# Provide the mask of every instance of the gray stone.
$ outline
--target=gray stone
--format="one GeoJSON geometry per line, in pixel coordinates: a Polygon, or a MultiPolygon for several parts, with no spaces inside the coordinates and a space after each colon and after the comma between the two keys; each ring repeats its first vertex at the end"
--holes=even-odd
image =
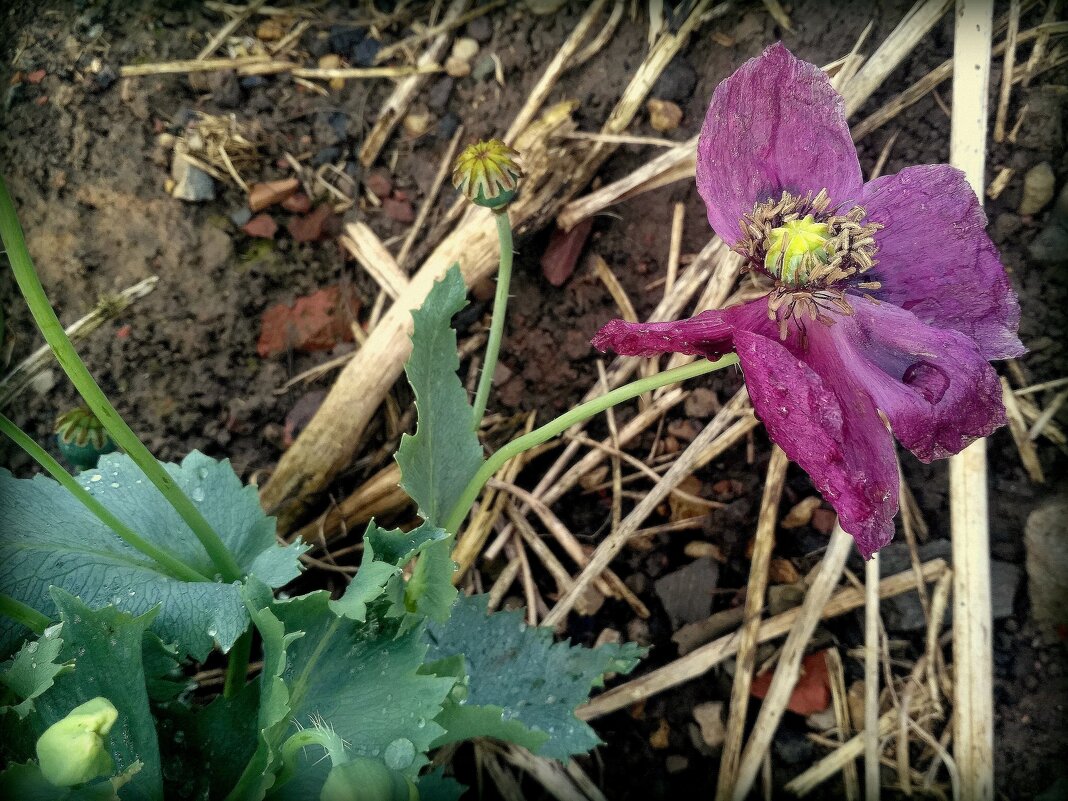
{"type": "Polygon", "coordinates": [[[1023,577],[1023,571],[1019,565],[993,559],[991,563],[991,599],[992,615],[994,620],[999,620],[1013,616],[1016,596],[1023,577]]]}
{"type": "Polygon", "coordinates": [[[252,217],[252,213],[250,209],[246,207],[239,207],[230,212],[230,218],[234,225],[238,227],[244,226],[252,217]]]}
{"type": "Polygon", "coordinates": [[[172,164],[172,177],[176,182],[172,193],[172,197],[190,202],[201,202],[214,200],[216,194],[215,185],[212,177],[202,170],[192,165],[189,161],[176,151],[172,164]]]}
{"type": "Polygon", "coordinates": [[[1025,526],[1026,567],[1032,614],[1043,636],[1047,638],[1055,638],[1058,627],[1068,625],[1068,495],[1061,495],[1050,499],[1030,513],[1025,526]]]}
{"type": "Polygon", "coordinates": [[[692,97],[696,85],[697,77],[696,70],[688,61],[681,57],[677,57],[668,64],[655,84],[651,93],[652,97],[670,101],[682,105],[692,97]]]}
{"type": "Polygon", "coordinates": [[[702,558],[694,561],[684,567],[656,580],[655,590],[671,620],[673,628],[708,617],[711,612],[713,592],[717,585],[719,574],[719,564],[709,558],[702,558]]]}
{"type": "Polygon", "coordinates": [[[476,18],[469,23],[466,28],[467,35],[482,44],[489,42],[493,34],[493,27],[491,22],[487,16],[482,16],[476,18]]]}
{"type": "Polygon", "coordinates": [[[449,101],[454,85],[454,79],[446,76],[438,80],[431,88],[427,95],[427,104],[430,109],[439,112],[443,111],[446,107],[449,101]]]}
{"type": "Polygon", "coordinates": [[[496,67],[494,60],[489,56],[485,56],[477,61],[472,70],[471,76],[474,80],[479,81],[486,80],[494,74],[496,67]]]}
{"type": "Polygon", "coordinates": [[[798,765],[810,763],[814,755],[815,745],[806,735],[787,726],[780,726],[774,736],[773,747],[776,756],[784,763],[788,765],[798,765]]]}
{"type": "Polygon", "coordinates": [[[212,99],[219,108],[226,109],[238,108],[242,102],[242,89],[240,79],[232,69],[209,74],[208,84],[212,94],[212,99]]]}

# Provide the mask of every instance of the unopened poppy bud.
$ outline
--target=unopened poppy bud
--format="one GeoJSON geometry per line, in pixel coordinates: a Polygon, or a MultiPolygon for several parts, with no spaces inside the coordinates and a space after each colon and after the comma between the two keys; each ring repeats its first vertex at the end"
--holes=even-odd
{"type": "Polygon", "coordinates": [[[321,791],[320,801],[418,801],[419,795],[415,785],[400,773],[391,769],[380,760],[364,757],[353,757],[350,761],[333,767],[321,791]]]}
{"type": "Polygon", "coordinates": [[[59,450],[72,466],[82,469],[95,469],[101,455],[116,451],[116,445],[104,427],[88,407],[78,407],[63,414],[56,421],[54,429],[59,450]]]}
{"type": "Polygon", "coordinates": [[[455,161],[452,179],[454,187],[477,205],[500,211],[515,198],[522,173],[518,160],[520,154],[499,140],[493,139],[488,141],[480,141],[466,148],[455,161]]]}
{"type": "Polygon", "coordinates": [[[105,697],[97,697],[72,710],[66,717],[49,727],[37,741],[36,750],[42,775],[53,785],[63,787],[76,785],[104,776],[110,776],[114,771],[114,762],[104,740],[119,716],[116,708],[105,697]]]}

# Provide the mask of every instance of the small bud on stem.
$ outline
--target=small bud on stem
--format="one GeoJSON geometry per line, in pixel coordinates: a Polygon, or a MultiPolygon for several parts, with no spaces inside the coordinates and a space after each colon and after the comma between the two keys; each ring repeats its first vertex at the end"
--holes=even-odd
{"type": "Polygon", "coordinates": [[[519,153],[499,140],[493,139],[488,141],[479,141],[463,150],[455,162],[452,178],[453,186],[475,204],[501,212],[516,196],[522,172],[518,161],[519,153]]]}

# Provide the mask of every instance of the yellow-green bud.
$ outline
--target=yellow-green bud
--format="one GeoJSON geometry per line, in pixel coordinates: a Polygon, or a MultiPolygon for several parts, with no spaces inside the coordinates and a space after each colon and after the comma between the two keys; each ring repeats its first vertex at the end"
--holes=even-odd
{"type": "Polygon", "coordinates": [[[765,268],[786,283],[803,283],[806,278],[803,269],[798,275],[806,256],[811,255],[825,263],[829,257],[824,245],[829,237],[829,225],[825,223],[817,223],[811,214],[802,218],[785,222],[783,226],[772,229],[770,233],[770,239],[765,258],[765,268]]]}
{"type": "Polygon", "coordinates": [[[36,750],[42,775],[53,785],[63,787],[76,785],[114,773],[114,763],[104,740],[119,716],[116,708],[105,697],[96,697],[72,710],[66,717],[49,727],[37,741],[36,750]]]}
{"type": "Polygon", "coordinates": [[[419,795],[416,786],[400,773],[391,769],[380,760],[366,757],[354,757],[350,761],[333,767],[321,791],[320,801],[418,801],[419,795]]]}
{"type": "Polygon", "coordinates": [[[520,154],[499,140],[493,139],[488,141],[479,141],[463,150],[455,162],[452,177],[453,186],[477,205],[500,211],[515,198],[522,173],[518,160],[520,154]]]}

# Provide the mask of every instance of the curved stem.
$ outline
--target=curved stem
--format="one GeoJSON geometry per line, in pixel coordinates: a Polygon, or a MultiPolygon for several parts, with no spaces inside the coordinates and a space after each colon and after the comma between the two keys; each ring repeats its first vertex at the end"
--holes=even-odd
{"type": "Polygon", "coordinates": [[[160,491],[197,537],[224,580],[228,582],[241,579],[242,571],[223,541],[193,503],[119,415],[82,362],[50,304],[33,266],[12,200],[4,182],[0,178],[0,234],[17,284],[37,325],[60,365],[88,406],[109,433],[116,444],[126,452],[160,491]]]}
{"type": "Polygon", "coordinates": [[[52,622],[48,617],[37,610],[5,594],[0,593],[0,615],[4,616],[21,624],[40,637],[52,622]]]}
{"type": "Polygon", "coordinates": [[[637,380],[578,406],[546,424],[508,443],[488,458],[466,487],[460,498],[447,517],[444,526],[446,532],[455,533],[467,515],[484,485],[506,463],[518,454],[535,447],[556,436],[577,423],[583,422],[610,407],[666,385],[679,382],[737,364],[738,358],[732,353],[714,362],[702,360],[637,380]]]}
{"type": "Polygon", "coordinates": [[[83,487],[77,481],[61,464],[6,416],[0,413],[0,431],[11,439],[25,451],[61,485],[103,523],[113,530],[117,536],[129,545],[155,561],[158,565],[175,578],[185,581],[206,582],[211,580],[167,552],[141,537],[118,518],[83,487]]]}
{"type": "Polygon", "coordinates": [[[496,220],[500,251],[500,264],[497,279],[497,285],[491,319],[491,326],[488,338],[484,362],[474,401],[474,428],[479,429],[487,405],[489,393],[492,386],[505,324],[513,259],[513,243],[509,217],[505,209],[494,214],[496,220]]]}
{"type": "Polygon", "coordinates": [[[252,628],[250,627],[239,637],[230,651],[224,685],[224,697],[231,698],[244,688],[247,678],[252,642],[252,628]]]}

